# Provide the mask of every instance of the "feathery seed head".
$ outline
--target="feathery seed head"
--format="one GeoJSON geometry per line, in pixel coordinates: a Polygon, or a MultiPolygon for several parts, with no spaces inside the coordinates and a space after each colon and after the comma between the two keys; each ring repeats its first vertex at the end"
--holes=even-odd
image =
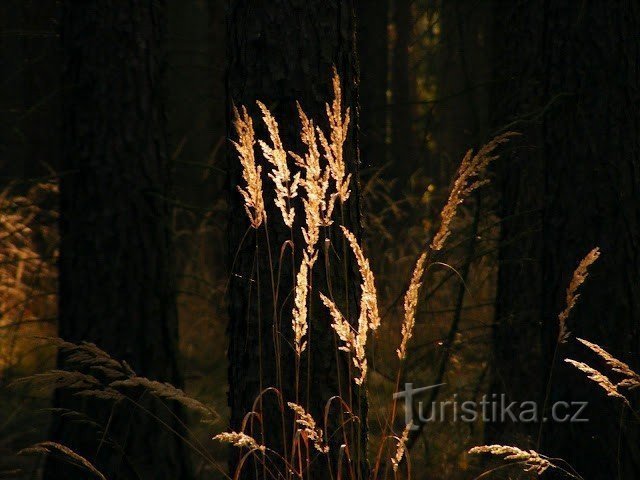
{"type": "Polygon", "coordinates": [[[500,145],[508,141],[513,136],[517,134],[513,132],[508,132],[493,139],[485,145],[474,155],[470,149],[464,157],[459,168],[447,202],[441,212],[441,222],[440,227],[433,239],[431,245],[432,251],[437,251],[441,250],[445,242],[451,233],[450,229],[450,225],[457,212],[458,207],[470,194],[481,186],[489,181],[476,179],[484,173],[490,163],[498,157],[494,153],[495,149],[500,145]]]}
{"type": "Polygon", "coordinates": [[[325,443],[323,439],[323,431],[317,426],[315,421],[309,413],[305,411],[303,407],[293,402],[288,402],[287,404],[297,415],[296,423],[301,427],[302,427],[301,432],[305,435],[307,439],[311,441],[316,449],[321,453],[329,453],[329,447],[325,443]]]}
{"type": "Polygon", "coordinates": [[[295,351],[298,357],[301,355],[306,348],[306,342],[304,339],[308,329],[308,312],[307,308],[309,263],[306,259],[302,262],[296,277],[295,295],[294,302],[294,307],[292,315],[292,325],[294,333],[294,343],[295,351]]]}
{"type": "Polygon", "coordinates": [[[566,343],[567,340],[571,333],[568,329],[567,324],[567,320],[571,311],[574,307],[580,295],[577,292],[579,288],[584,282],[588,275],[588,268],[600,257],[600,252],[597,247],[592,250],[582,259],[574,272],[571,280],[566,292],[566,303],[565,307],[558,317],[559,321],[559,326],[558,343],[566,343]]]}
{"type": "Polygon", "coordinates": [[[496,456],[501,456],[506,460],[513,460],[519,462],[524,462],[526,466],[525,471],[532,472],[540,475],[553,465],[547,458],[542,456],[537,452],[533,450],[526,451],[516,447],[499,445],[485,445],[474,447],[468,451],[471,454],[490,454],[496,456]]]}
{"type": "Polygon", "coordinates": [[[402,327],[402,340],[400,346],[396,352],[400,360],[405,359],[408,342],[412,336],[415,323],[415,318],[420,289],[422,285],[421,281],[426,267],[427,253],[423,252],[415,265],[409,287],[404,298],[404,319],[402,327]]]}
{"type": "Polygon", "coordinates": [[[262,170],[260,166],[256,164],[254,151],[255,139],[255,134],[252,120],[244,106],[239,110],[234,106],[234,127],[238,136],[238,141],[231,141],[238,153],[242,168],[242,173],[243,179],[246,184],[244,188],[238,186],[238,190],[241,194],[244,200],[244,207],[253,228],[256,229],[266,220],[266,213],[263,198],[263,194],[261,172],[262,170]]]}
{"type": "Polygon", "coordinates": [[[611,382],[609,378],[597,370],[582,362],[571,359],[565,359],[564,361],[572,365],[581,371],[587,374],[588,378],[600,386],[607,394],[609,396],[622,399],[626,403],[628,403],[625,397],[619,393],[616,386],[611,382]]]}
{"type": "Polygon", "coordinates": [[[272,170],[268,175],[270,179],[274,182],[276,195],[275,202],[281,213],[285,224],[290,228],[292,227],[295,215],[295,211],[291,205],[291,200],[297,196],[297,191],[300,179],[299,172],[292,176],[287,163],[287,154],[282,143],[280,136],[278,123],[266,106],[261,102],[256,102],[262,113],[264,122],[267,127],[271,143],[271,145],[261,140],[258,141],[264,156],[272,166],[272,170]]]}
{"type": "Polygon", "coordinates": [[[266,446],[258,444],[254,438],[241,432],[226,432],[217,435],[213,437],[213,440],[224,442],[240,448],[247,448],[251,450],[259,450],[263,452],[266,450],[266,446]]]}
{"type": "Polygon", "coordinates": [[[344,114],[342,112],[342,93],[340,83],[340,79],[335,68],[334,68],[332,80],[333,92],[334,97],[331,105],[325,104],[326,112],[329,125],[329,137],[327,138],[320,128],[317,129],[320,142],[323,148],[324,156],[328,162],[331,175],[336,184],[337,197],[344,203],[350,196],[350,192],[349,188],[351,176],[346,174],[346,168],[344,160],[344,144],[347,138],[350,119],[350,110],[348,107],[344,114]]]}
{"type": "Polygon", "coordinates": [[[631,388],[629,389],[640,387],[640,375],[633,371],[628,364],[616,358],[598,345],[581,338],[577,338],[577,340],[586,346],[603,359],[612,370],[622,375],[626,378],[617,384],[616,387],[631,388]]]}
{"type": "Polygon", "coordinates": [[[414,423],[410,422],[405,426],[402,435],[398,440],[397,447],[395,455],[391,460],[394,472],[398,472],[397,471],[402,460],[403,459],[407,449],[406,444],[408,440],[409,433],[414,423]]]}

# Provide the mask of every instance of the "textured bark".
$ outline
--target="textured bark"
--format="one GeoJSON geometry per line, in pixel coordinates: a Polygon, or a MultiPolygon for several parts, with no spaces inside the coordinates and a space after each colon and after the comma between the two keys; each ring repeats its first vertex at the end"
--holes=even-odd
{"type": "MultiPolygon", "coordinates": [[[[331,97],[331,70],[334,65],[342,79],[344,104],[351,108],[352,121],[345,151],[346,168],[355,176],[351,186],[352,194],[345,206],[343,219],[336,217],[359,237],[360,233],[357,131],[357,63],[355,51],[354,6],[350,0],[331,2],[323,0],[300,1],[278,0],[267,3],[243,1],[231,1],[228,22],[229,65],[227,90],[229,104],[245,105],[254,118],[258,118],[255,100],[261,100],[272,110],[280,125],[283,142],[288,149],[301,152],[296,100],[319,125],[326,129],[325,104],[331,97]]],[[[236,154],[230,150],[229,158],[230,206],[229,241],[232,260],[230,282],[229,367],[231,427],[239,430],[244,415],[250,411],[261,390],[270,387],[277,387],[288,401],[294,399],[294,355],[291,347],[291,311],[293,304],[294,269],[298,267],[301,258],[296,258],[294,267],[288,248],[283,249],[283,261],[279,262],[282,245],[291,238],[272,202],[272,181],[264,177],[269,222],[266,228],[248,231],[249,225],[236,187],[240,181],[240,167],[236,154]],[[269,245],[279,284],[276,313],[273,307],[273,294],[268,251],[269,245]]],[[[306,407],[322,426],[325,403],[341,389],[346,397],[346,358],[341,354],[337,356],[332,332],[326,310],[317,300],[317,290],[325,292],[330,281],[339,306],[352,315],[357,309],[359,275],[351,254],[343,255],[342,239],[335,226],[329,240],[334,246],[324,252],[321,238],[320,255],[314,271],[312,301],[309,312],[310,326],[310,347],[302,359],[302,373],[299,403],[306,407]],[[348,281],[341,268],[345,261],[348,281]]],[[[291,418],[287,415],[283,432],[282,417],[272,393],[264,397],[263,436],[258,437],[279,452],[291,444],[291,418]]],[[[360,440],[357,445],[351,445],[353,459],[362,461],[358,468],[365,469],[366,424],[363,420],[360,440]]],[[[299,233],[304,216],[298,207],[293,239],[299,251],[304,245],[299,233]]],[[[315,461],[314,478],[328,478],[327,461],[315,461]]],[[[342,441],[341,433],[330,440],[333,451],[337,452],[342,441]]],[[[366,419],[366,396],[363,388],[360,415],[366,419]]],[[[258,138],[264,138],[265,134],[261,121],[257,120],[258,138]]],[[[332,409],[330,431],[340,416],[332,409]]]]}
{"type": "Polygon", "coordinates": [[[357,43],[360,72],[359,98],[360,102],[360,148],[362,161],[365,166],[382,167],[386,161],[387,111],[388,56],[388,24],[389,4],[388,0],[382,0],[374,2],[363,0],[357,2],[357,43]]]}
{"type": "MultiPolygon", "coordinates": [[[[63,142],[64,152],[60,186],[59,334],[68,341],[92,341],[117,359],[126,360],[138,374],[180,386],[182,380],[177,365],[177,324],[168,197],[169,173],[167,162],[163,81],[165,65],[165,15],[163,2],[132,1],[123,3],[84,0],[67,2],[63,13],[62,38],[65,56],[63,142]]],[[[80,398],[60,390],[56,395],[55,407],[77,411],[100,424],[100,428],[66,415],[54,421],[53,439],[70,447],[93,462],[110,479],[190,479],[185,443],[159,421],[182,433],[177,417],[178,409],[142,395],[138,400],[157,420],[126,401],[118,404],[80,398]]],[[[45,479],[78,478],[78,469],[52,459],[46,465],[45,479]]],[[[66,367],[65,357],[59,357],[60,368],[66,367]]]]}
{"type": "MultiPolygon", "coordinates": [[[[587,2],[577,7],[572,1],[499,3],[496,13],[504,22],[495,30],[502,33],[506,83],[499,86],[511,117],[504,122],[520,118],[526,137],[514,159],[506,159],[503,180],[504,228],[496,336],[497,380],[505,380],[521,397],[532,389],[522,381],[538,375],[546,383],[558,330],[557,314],[563,307],[566,286],[579,260],[594,246],[600,246],[603,256],[593,267],[568,326],[575,335],[596,342],[637,369],[640,337],[640,240],[640,144],[640,71],[639,10],[636,2],[622,2],[614,9],[587,2]]],[[[564,458],[585,476],[598,478],[637,478],[640,459],[637,450],[637,425],[626,419],[620,436],[620,405],[605,396],[580,374],[560,361],[569,356],[601,367],[593,357],[572,342],[561,347],[554,370],[550,401],[590,400],[587,424],[545,424],[540,445],[543,453],[564,458]]]]}

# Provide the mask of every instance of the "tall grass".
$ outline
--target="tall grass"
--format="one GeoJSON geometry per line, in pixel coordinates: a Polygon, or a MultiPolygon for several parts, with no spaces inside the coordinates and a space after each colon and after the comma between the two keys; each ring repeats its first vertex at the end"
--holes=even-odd
{"type": "MultiPolygon", "coordinates": [[[[192,433],[182,438],[209,469],[226,478],[236,478],[257,464],[256,478],[293,479],[313,478],[316,469],[328,467],[331,480],[415,477],[412,471],[412,426],[399,423],[398,404],[386,394],[399,389],[411,365],[420,305],[439,286],[427,284],[427,273],[441,267],[454,276],[459,273],[443,262],[446,250],[460,245],[451,241],[455,221],[465,201],[488,181],[485,174],[490,163],[496,160],[496,149],[515,134],[508,133],[495,138],[475,152],[469,150],[463,158],[436,222],[417,230],[423,238],[411,240],[420,247],[407,252],[411,264],[408,277],[396,282],[405,286],[395,302],[385,302],[380,298],[394,291],[393,286],[379,280],[388,277],[374,273],[377,263],[343,222],[343,210],[352,193],[354,178],[348,170],[343,148],[351,126],[350,110],[343,108],[340,78],[333,72],[333,98],[327,103],[324,118],[310,118],[298,104],[299,139],[304,151],[292,152],[282,141],[278,120],[261,101],[257,103],[260,118],[251,118],[245,105],[235,109],[235,133],[233,144],[243,173],[237,194],[243,199],[248,230],[267,230],[277,221],[291,230],[289,249],[295,265],[292,305],[283,313],[291,342],[281,348],[290,348],[295,358],[295,385],[290,399],[278,385],[264,385],[240,429],[217,434],[213,439],[241,450],[236,472],[228,473],[202,440],[192,433]],[[310,348],[310,322],[327,322],[335,336],[336,356],[344,356],[348,366],[348,384],[341,384],[339,394],[327,400],[326,413],[336,404],[344,415],[333,430],[327,414],[315,419],[303,402],[305,358],[310,348]],[[343,244],[334,246],[343,262],[354,258],[359,282],[358,311],[350,311],[330,289],[313,284],[313,275],[326,242],[332,238],[340,238],[343,244]],[[361,410],[358,395],[386,374],[375,366],[374,343],[377,334],[385,337],[389,351],[384,405],[375,404],[369,420],[361,410]],[[289,443],[277,452],[264,443],[260,426],[271,422],[265,421],[261,398],[272,394],[277,398],[288,435],[289,443]],[[368,457],[371,468],[366,472],[358,468],[361,430],[367,422],[375,422],[376,442],[372,442],[368,457]],[[263,122],[268,137],[257,138],[254,122],[263,122]],[[270,198],[274,208],[264,203],[270,198]],[[310,308],[317,303],[322,309],[310,308]]],[[[130,367],[92,344],[74,344],[50,337],[46,342],[67,352],[78,371],[46,371],[12,383],[16,388],[28,384],[33,388],[67,388],[79,395],[96,397],[107,401],[131,403],[132,408],[145,408],[137,401],[140,390],[165,402],[177,402],[196,413],[208,427],[222,416],[208,405],[177,388],[138,376],[130,367]]],[[[25,210],[19,215],[15,212],[0,217],[6,235],[0,238],[3,258],[10,267],[0,270],[4,310],[12,313],[27,298],[21,280],[51,266],[41,262],[29,233],[34,216],[25,210]]],[[[612,373],[603,373],[580,361],[565,358],[607,394],[634,412],[626,393],[640,386],[640,376],[604,349],[584,339],[576,340],[605,360],[612,373]]],[[[536,476],[555,468],[576,479],[583,478],[562,461],[535,451],[504,445],[488,445],[471,448],[470,453],[496,456],[536,476]]],[[[567,290],[566,307],[558,316],[558,346],[571,340],[567,321],[590,266],[600,255],[596,248],[581,261],[567,290]]],[[[42,441],[20,453],[60,455],[96,477],[103,478],[90,461],[61,445],[42,441]]],[[[366,224],[373,230],[384,232],[383,222],[371,215],[366,224]]],[[[458,333],[457,326],[449,331],[446,348],[451,349],[458,333]]],[[[389,211],[392,216],[408,206],[390,204],[389,211]]],[[[344,265],[331,265],[334,270],[352,274],[344,265]]],[[[9,197],[8,193],[0,198],[4,203],[9,197]]],[[[461,315],[462,301],[455,315],[461,315]]]]}
{"type": "MultiPolygon", "coordinates": [[[[359,408],[360,402],[351,395],[367,383],[369,341],[382,324],[376,278],[364,249],[353,234],[341,221],[340,211],[351,194],[352,177],[347,171],[343,151],[349,128],[350,112],[342,110],[340,78],[333,72],[333,100],[326,105],[326,119],[311,119],[299,104],[300,140],[305,149],[303,153],[287,151],[281,140],[277,121],[264,104],[257,102],[270,138],[257,141],[252,119],[244,106],[235,110],[235,127],[237,138],[234,142],[242,168],[243,185],[238,188],[243,197],[249,229],[269,228],[269,222],[281,221],[294,233],[301,232],[302,244],[293,244],[293,258],[303,258],[296,269],[293,295],[294,303],[289,322],[296,362],[294,398],[283,400],[294,411],[291,442],[283,451],[274,451],[259,442],[261,435],[249,430],[219,434],[216,439],[246,450],[235,476],[239,475],[249,455],[263,467],[263,475],[287,478],[305,478],[313,475],[314,464],[328,465],[331,478],[361,478],[364,473],[353,465],[357,465],[358,446],[348,444],[360,438],[360,433],[341,434],[344,441],[336,452],[331,451],[329,437],[339,432],[330,432],[326,419],[314,419],[298,402],[303,387],[300,383],[303,354],[309,347],[309,316],[314,315],[313,321],[329,322],[338,339],[336,347],[349,361],[348,383],[331,401],[339,401],[350,415],[349,428],[359,429],[367,422],[359,408]],[[332,291],[311,285],[322,234],[327,242],[333,230],[342,234],[343,243],[356,261],[360,278],[359,312],[347,312],[332,295],[332,291]],[[279,219],[267,218],[262,168],[255,156],[255,143],[260,144],[274,189],[275,205],[282,215],[279,219]],[[310,303],[318,298],[326,308],[325,312],[310,312],[310,303]],[[302,206],[303,219],[296,219],[296,209],[291,206],[297,197],[302,206]],[[286,466],[280,470],[272,470],[281,463],[286,466]],[[320,127],[323,123],[329,126],[327,132],[320,127]],[[337,465],[328,458],[338,458],[337,465]]],[[[515,134],[507,133],[494,139],[475,153],[470,150],[464,157],[440,215],[440,222],[431,239],[425,238],[404,294],[404,313],[400,328],[400,340],[396,352],[398,362],[395,389],[399,387],[403,367],[415,326],[415,319],[425,272],[439,262],[437,258],[451,235],[451,226],[461,204],[477,189],[488,181],[482,177],[489,164],[496,159],[495,149],[515,134]]],[[[389,406],[382,426],[380,443],[371,456],[371,479],[387,475],[390,464],[395,476],[403,468],[408,472],[410,463],[407,448],[408,426],[395,431],[397,406],[394,400],[389,406]]],[[[262,415],[263,411],[251,411],[246,418],[262,415]]]]}

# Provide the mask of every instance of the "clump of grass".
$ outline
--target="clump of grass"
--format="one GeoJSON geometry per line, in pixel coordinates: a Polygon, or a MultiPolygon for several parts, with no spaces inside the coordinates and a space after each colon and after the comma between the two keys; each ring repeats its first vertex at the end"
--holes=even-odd
{"type": "MultiPolygon", "coordinates": [[[[257,103],[268,134],[266,141],[256,139],[253,121],[245,107],[234,108],[234,125],[237,137],[233,142],[242,170],[242,185],[238,187],[249,223],[248,229],[268,228],[268,221],[282,221],[292,232],[299,227],[303,244],[291,245],[301,260],[296,269],[291,313],[292,347],[297,359],[295,398],[283,398],[283,393],[271,385],[266,387],[257,398],[252,411],[247,412],[239,430],[216,435],[213,439],[247,450],[234,475],[239,476],[247,458],[255,458],[268,478],[304,478],[310,475],[320,456],[328,461],[332,475],[338,478],[360,478],[358,446],[350,443],[360,438],[360,430],[366,422],[351,396],[351,384],[363,388],[367,381],[367,339],[378,330],[382,322],[375,276],[365,250],[356,237],[337,217],[336,211],[350,198],[352,178],[344,158],[344,147],[350,123],[350,110],[343,109],[340,80],[335,72],[332,80],[333,98],[326,106],[326,131],[298,105],[300,140],[305,152],[289,152],[280,137],[278,121],[264,104],[257,103]],[[324,304],[337,338],[336,347],[350,360],[348,389],[327,401],[323,423],[314,417],[298,400],[300,358],[308,350],[310,302],[317,298],[324,304]],[[318,257],[321,234],[325,232],[328,240],[332,227],[343,234],[345,254],[355,257],[360,278],[360,302],[358,312],[342,312],[331,293],[312,286],[311,281],[318,257]],[[275,393],[283,413],[285,404],[293,411],[291,444],[282,452],[274,452],[258,439],[261,432],[253,427],[266,424],[261,407],[262,396],[268,392],[275,393]],[[263,174],[273,183],[275,208],[280,212],[277,219],[267,218],[263,174]],[[328,427],[331,406],[340,405],[341,416],[337,418],[338,428],[333,434],[328,427]],[[337,434],[343,435],[337,451],[330,439],[337,434]],[[296,220],[295,202],[301,207],[305,218],[296,220]],[[331,459],[339,458],[336,472],[331,459]],[[346,431],[349,424],[357,433],[346,431]]],[[[217,414],[206,406],[171,385],[140,377],[124,362],[119,362],[92,344],[74,344],[53,338],[53,343],[66,354],[69,363],[76,364],[77,370],[55,371],[30,377],[25,382],[71,389],[78,395],[93,396],[116,402],[135,401],[131,393],[141,389],[162,400],[179,403],[207,417],[217,418],[217,414]]],[[[460,206],[469,195],[486,182],[482,177],[488,165],[496,158],[495,149],[514,134],[508,133],[494,139],[475,153],[470,151],[465,155],[440,218],[440,225],[432,239],[424,242],[425,248],[418,256],[404,298],[404,316],[401,329],[401,340],[396,351],[400,364],[406,358],[413,333],[424,274],[433,263],[432,254],[442,250],[451,233],[451,224],[460,206]]],[[[383,435],[383,441],[396,439],[397,449],[388,453],[381,447],[377,452],[370,478],[378,478],[380,462],[389,462],[396,473],[409,458],[408,441],[411,425],[407,425],[399,435],[394,435],[395,401],[383,435]]]]}
{"type": "MultiPolygon", "coordinates": [[[[371,264],[354,234],[333,216],[337,202],[343,204],[350,196],[351,174],[347,172],[343,147],[348,135],[350,112],[342,109],[342,95],[339,76],[333,72],[333,100],[326,105],[327,133],[317,126],[317,119],[310,118],[299,103],[300,141],[305,151],[301,153],[287,151],[281,140],[277,121],[264,104],[258,103],[269,137],[267,141],[258,140],[265,161],[273,167],[269,175],[273,182],[275,207],[280,211],[283,223],[291,229],[301,228],[304,245],[289,245],[300,252],[302,259],[296,272],[291,315],[293,338],[292,347],[297,357],[296,370],[300,368],[300,358],[308,348],[309,301],[317,297],[325,307],[338,340],[337,349],[347,354],[355,371],[349,370],[350,382],[363,387],[367,379],[367,340],[381,325],[377,287],[371,264]],[[310,281],[318,257],[321,229],[327,229],[327,236],[336,223],[357,263],[360,279],[360,302],[356,320],[352,311],[345,315],[330,293],[314,289],[310,281]],[[295,224],[294,198],[301,204],[304,217],[300,227],[295,224]],[[287,163],[290,158],[297,172],[287,163]]],[[[441,215],[440,225],[428,246],[418,257],[404,299],[404,318],[401,329],[401,341],[396,352],[399,359],[404,361],[413,332],[423,278],[430,264],[430,254],[441,251],[451,233],[451,223],[457,213],[459,205],[473,192],[488,181],[482,177],[489,164],[496,159],[495,149],[515,134],[507,133],[494,139],[475,153],[470,150],[464,157],[441,215]]],[[[297,439],[302,438],[313,445],[316,455],[330,455],[330,445],[325,438],[328,434],[325,417],[324,429],[297,401],[299,375],[296,371],[295,400],[285,401],[295,413],[293,443],[288,449],[293,454],[289,459],[285,452],[261,451],[265,455],[276,455],[286,466],[281,476],[288,478],[290,472],[295,472],[297,477],[304,478],[315,463],[307,457],[305,471],[297,439]]],[[[406,447],[410,425],[398,436],[388,435],[397,441],[397,449],[387,458],[396,473],[409,452],[406,447]]],[[[255,172],[260,175],[261,168],[249,153],[236,147],[247,180],[255,172]]],[[[242,192],[251,227],[267,227],[267,223],[257,225],[255,211],[256,201],[246,192],[242,192]]],[[[346,457],[350,465],[357,448],[348,443],[357,437],[346,435],[337,457],[346,457]]],[[[242,431],[252,439],[241,438],[242,445],[258,452],[256,432],[242,431]]],[[[236,126],[238,137],[242,137],[251,121],[245,116],[236,126]]],[[[335,398],[348,412],[353,412],[353,405],[341,393],[335,398]]],[[[376,456],[376,467],[371,470],[371,477],[376,479],[383,452],[382,447],[376,456]]],[[[247,412],[245,425],[254,424],[248,419],[262,416],[262,411],[247,412]]],[[[352,413],[353,424],[361,425],[365,420],[352,413]]],[[[350,466],[349,475],[355,478],[359,474],[350,466]]],[[[250,135],[243,145],[251,144],[256,140],[250,135]]],[[[395,402],[390,420],[387,424],[392,424],[395,413],[395,402]]],[[[254,457],[266,469],[265,459],[254,457]]],[[[233,436],[227,438],[229,444],[240,438],[233,436]]],[[[342,462],[337,469],[342,478],[342,462]]]]}
{"type": "Polygon", "coordinates": [[[67,370],[53,370],[20,378],[12,383],[13,387],[28,383],[39,388],[64,388],[75,391],[76,395],[93,397],[105,400],[120,401],[127,399],[134,401],[135,397],[126,393],[141,389],[160,399],[176,402],[189,409],[200,414],[204,420],[211,422],[218,418],[218,414],[210,408],[188,395],[183,391],[170,384],[151,380],[137,375],[126,362],[117,360],[92,343],[86,342],[76,344],[57,338],[45,338],[44,340],[55,346],[66,355],[67,370]]]}

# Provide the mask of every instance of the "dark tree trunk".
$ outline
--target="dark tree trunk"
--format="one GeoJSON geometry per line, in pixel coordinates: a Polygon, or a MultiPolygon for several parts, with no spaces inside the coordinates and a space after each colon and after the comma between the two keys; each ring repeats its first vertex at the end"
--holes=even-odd
{"type": "MultiPolygon", "coordinates": [[[[140,0],[123,3],[84,0],[67,2],[63,13],[62,38],[65,57],[63,142],[64,150],[60,181],[59,333],[64,340],[93,342],[117,359],[126,360],[138,374],[179,386],[182,381],[177,364],[177,324],[168,195],[169,175],[167,161],[163,81],[165,66],[165,7],[162,1],[149,2],[140,0]]],[[[79,412],[100,424],[100,429],[72,416],[63,416],[54,422],[53,439],[74,449],[94,463],[109,479],[181,479],[190,478],[185,444],[174,433],[130,403],[111,404],[95,400],[85,400],[60,390],[56,395],[55,407],[79,412]]],[[[139,399],[143,406],[177,432],[184,431],[174,416],[181,413],[173,406],[149,399],[147,395],[139,399]]],[[[78,478],[78,470],[58,461],[47,462],[45,479],[78,478]]],[[[65,368],[65,357],[61,356],[60,367],[65,368]]]]}
{"type": "MultiPolygon", "coordinates": [[[[330,2],[319,0],[296,2],[277,0],[257,3],[243,0],[230,2],[228,25],[229,68],[227,89],[230,117],[232,104],[246,106],[255,119],[258,139],[266,137],[254,102],[261,100],[270,108],[280,124],[282,140],[288,150],[301,151],[296,100],[317,124],[326,129],[325,104],[332,96],[331,77],[333,65],[341,77],[344,104],[351,108],[352,121],[345,151],[347,170],[353,174],[350,198],[336,218],[360,237],[360,222],[358,176],[358,77],[355,47],[355,19],[353,2],[349,0],[330,2]]],[[[291,312],[293,305],[294,269],[298,269],[299,257],[292,262],[289,247],[280,248],[291,239],[289,228],[285,227],[270,195],[264,195],[269,221],[257,230],[250,229],[237,188],[240,180],[240,164],[234,151],[229,152],[230,205],[229,244],[232,261],[230,279],[229,367],[231,427],[238,430],[245,414],[250,411],[261,390],[274,386],[281,391],[286,401],[294,399],[294,353],[291,348],[291,312]],[[279,285],[276,308],[274,313],[269,247],[279,285]]],[[[326,401],[341,391],[346,396],[346,360],[342,354],[336,355],[333,333],[325,310],[317,301],[317,291],[325,291],[329,280],[339,306],[352,313],[357,311],[359,275],[351,254],[335,256],[331,247],[325,256],[320,244],[320,256],[314,270],[312,301],[309,312],[310,325],[309,348],[302,356],[302,375],[299,401],[322,427],[326,401]],[[344,271],[349,272],[349,280],[345,279],[344,271]],[[319,272],[329,271],[329,278],[319,272]]],[[[265,411],[262,432],[256,437],[279,452],[290,451],[292,428],[289,415],[284,424],[273,394],[266,394],[261,405],[265,411]]],[[[360,441],[349,448],[358,468],[365,469],[366,424],[363,420],[360,441]]],[[[297,251],[301,250],[302,240],[299,235],[303,214],[300,208],[293,229],[297,251]]],[[[314,478],[328,478],[327,461],[314,461],[314,478]]],[[[329,239],[338,251],[342,252],[342,236],[334,232],[329,239]]],[[[363,388],[361,393],[362,405],[356,411],[366,420],[366,396],[363,388]]],[[[336,454],[343,439],[341,434],[331,438],[332,449],[336,454]]],[[[272,192],[273,183],[264,176],[265,192],[272,192]]],[[[333,429],[339,417],[334,408],[330,417],[333,429]]],[[[229,138],[236,138],[229,121],[229,138]]]]}
{"type": "Polygon", "coordinates": [[[391,120],[392,148],[391,148],[393,171],[399,179],[399,187],[403,186],[406,181],[417,167],[415,159],[415,139],[413,131],[413,117],[412,94],[410,68],[410,47],[413,27],[411,5],[411,0],[395,0],[394,5],[394,12],[393,17],[395,34],[392,58],[392,77],[391,81],[392,91],[391,120]]]}
{"type": "MultiPolygon", "coordinates": [[[[486,136],[488,95],[485,87],[489,73],[487,54],[486,32],[488,27],[489,4],[472,0],[447,0],[440,5],[440,41],[438,51],[437,87],[439,126],[433,133],[440,153],[439,158],[424,166],[437,185],[448,185],[456,170],[463,155],[470,146],[479,144],[486,136]]],[[[433,61],[429,58],[425,61],[433,61]]]]}
{"type": "MultiPolygon", "coordinates": [[[[491,92],[491,108],[494,127],[502,128],[509,123],[511,129],[521,131],[522,137],[511,141],[510,156],[506,152],[496,165],[498,185],[501,197],[499,212],[501,219],[501,235],[494,335],[494,345],[491,386],[493,392],[504,395],[510,401],[542,401],[545,387],[543,377],[540,339],[542,270],[541,230],[544,180],[543,153],[538,146],[540,142],[540,123],[529,121],[537,108],[537,103],[542,94],[542,71],[540,55],[543,41],[541,26],[543,13],[540,9],[528,7],[528,2],[514,2],[513,7],[497,0],[494,10],[493,64],[495,73],[495,86],[491,92]]],[[[491,423],[487,425],[488,441],[498,443],[521,442],[534,447],[538,427],[531,424],[491,423]]]]}
{"type": "Polygon", "coordinates": [[[386,161],[387,111],[388,61],[388,24],[389,4],[388,0],[373,1],[359,0],[357,4],[357,44],[360,69],[360,85],[359,89],[360,109],[360,145],[361,157],[364,165],[378,168],[384,165],[386,161]]]}
{"type": "MultiPolygon", "coordinates": [[[[635,2],[624,2],[612,9],[588,2],[577,5],[568,1],[499,3],[496,13],[503,23],[495,30],[505,36],[496,43],[503,46],[505,70],[496,70],[506,81],[498,84],[505,99],[502,122],[518,121],[517,127],[527,135],[512,159],[503,160],[503,241],[496,335],[496,385],[503,382],[509,392],[522,397],[531,393],[533,384],[543,395],[551,364],[558,331],[557,313],[563,308],[566,286],[579,260],[594,246],[600,246],[603,255],[593,268],[568,325],[574,335],[594,341],[637,369],[640,337],[640,221],[640,147],[638,141],[640,130],[640,42],[636,33],[640,27],[640,12],[635,2]]],[[[559,424],[552,422],[545,424],[539,441],[537,431],[531,439],[546,454],[565,459],[587,478],[637,478],[640,459],[637,450],[637,424],[626,419],[620,436],[620,405],[589,383],[585,376],[561,362],[568,356],[600,367],[593,358],[572,342],[561,346],[554,369],[549,402],[589,400],[588,423],[559,424]]]]}

